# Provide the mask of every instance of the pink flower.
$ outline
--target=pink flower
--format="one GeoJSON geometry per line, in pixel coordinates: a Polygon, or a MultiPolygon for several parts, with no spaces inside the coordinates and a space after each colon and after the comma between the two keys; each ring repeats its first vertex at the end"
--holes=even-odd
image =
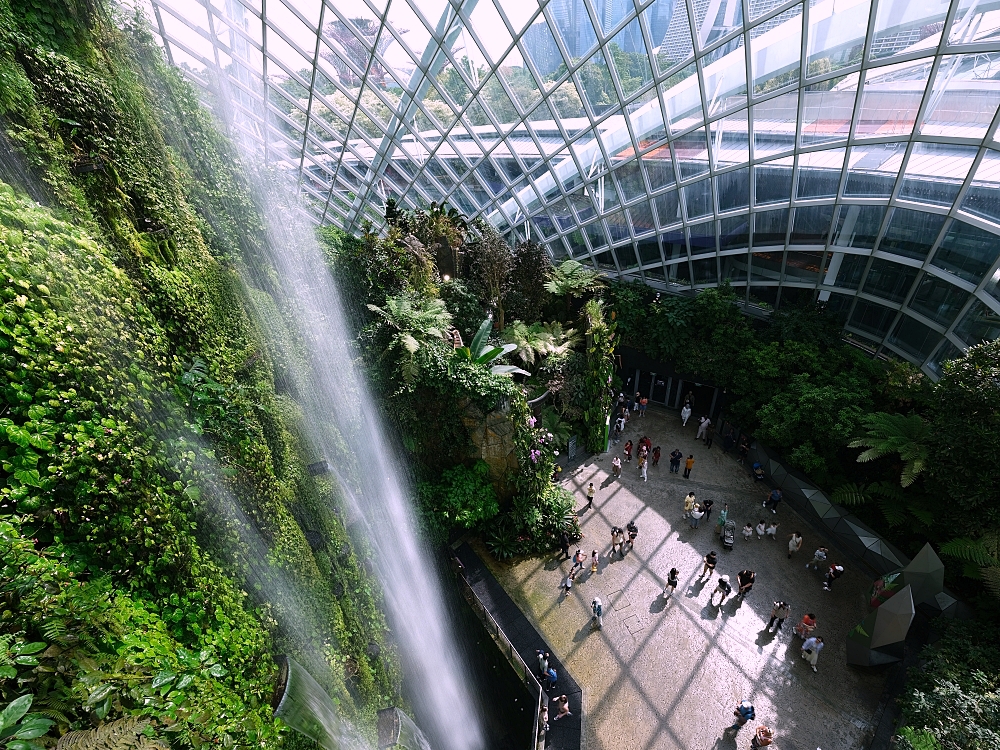
{"type": "Polygon", "coordinates": [[[536,422],[536,418],[532,416],[533,417],[529,417],[528,422],[529,426],[533,428],[535,426],[536,422]]]}

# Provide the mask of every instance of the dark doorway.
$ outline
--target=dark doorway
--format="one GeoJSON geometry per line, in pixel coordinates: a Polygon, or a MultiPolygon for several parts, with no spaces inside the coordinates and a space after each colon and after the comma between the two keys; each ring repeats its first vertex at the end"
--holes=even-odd
{"type": "Polygon", "coordinates": [[[696,418],[703,415],[708,415],[713,405],[713,400],[716,391],[716,387],[705,385],[699,385],[691,381],[685,381],[682,385],[680,405],[683,405],[685,399],[690,393],[693,398],[692,415],[696,418]]]}

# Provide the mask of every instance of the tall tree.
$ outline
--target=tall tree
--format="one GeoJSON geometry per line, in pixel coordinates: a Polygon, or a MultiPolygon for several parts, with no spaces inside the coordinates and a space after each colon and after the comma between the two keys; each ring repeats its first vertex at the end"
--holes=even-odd
{"type": "Polygon", "coordinates": [[[505,323],[505,313],[503,301],[512,284],[512,272],[515,264],[513,251],[492,225],[480,220],[476,225],[476,230],[480,236],[478,241],[467,248],[466,255],[469,270],[468,279],[487,309],[493,313],[494,327],[503,330],[505,323]]]}
{"type": "Polygon", "coordinates": [[[544,247],[532,241],[527,241],[518,244],[514,249],[514,264],[511,287],[504,301],[504,306],[507,316],[511,319],[531,322],[541,319],[543,309],[550,295],[544,286],[552,271],[552,265],[547,252],[544,247]]]}

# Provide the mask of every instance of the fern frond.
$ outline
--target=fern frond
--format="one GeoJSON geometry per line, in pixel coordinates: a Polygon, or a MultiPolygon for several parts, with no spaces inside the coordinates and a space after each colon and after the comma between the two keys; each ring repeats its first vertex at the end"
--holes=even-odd
{"type": "Polygon", "coordinates": [[[995,566],[999,564],[996,558],[990,554],[986,546],[979,541],[966,538],[955,538],[942,545],[940,549],[941,553],[967,562],[971,562],[981,566],[995,566]]]}
{"type": "Polygon", "coordinates": [[[853,483],[849,483],[839,486],[831,495],[831,501],[837,504],[847,506],[861,505],[869,502],[870,498],[866,492],[866,486],[853,483]]]}
{"type": "Polygon", "coordinates": [[[1000,567],[996,566],[987,566],[980,569],[982,580],[985,588],[995,597],[1000,598],[1000,567]]]}

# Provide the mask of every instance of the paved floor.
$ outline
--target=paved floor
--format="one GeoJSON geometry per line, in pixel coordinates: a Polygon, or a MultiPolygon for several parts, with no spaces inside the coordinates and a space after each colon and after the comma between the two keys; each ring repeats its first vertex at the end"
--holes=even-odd
{"type": "Polygon", "coordinates": [[[487,555],[494,573],[580,683],[584,692],[584,747],[588,750],[702,749],[723,750],[748,747],[755,726],[763,722],[777,731],[774,747],[783,750],[853,750],[862,746],[883,686],[884,675],[845,665],[845,635],[867,612],[866,595],[872,581],[868,572],[849,569],[829,593],[821,590],[821,575],[804,567],[821,539],[785,505],[774,515],[760,507],[767,489],[756,483],[716,444],[710,451],[694,440],[694,421],[683,430],[675,412],[650,410],[644,418],[632,420],[622,442],[646,434],[664,450],[659,467],[650,468],[648,483],[639,479],[635,462],[625,465],[621,480],[611,479],[611,453],[593,457],[569,473],[563,483],[580,498],[580,519],[585,536],[580,545],[588,555],[596,546],[602,554],[598,572],[592,575],[588,564],[568,598],[559,589],[571,563],[556,561],[556,555],[499,564],[487,555]],[[757,583],[744,602],[731,599],[719,608],[708,601],[716,582],[699,581],[702,556],[714,548],[719,554],[718,574],[735,575],[746,567],[757,571],[757,583]],[[767,516],[780,521],[778,540],[738,537],[733,551],[724,551],[715,532],[715,517],[726,502],[738,528],[767,516]],[[817,633],[828,641],[814,674],[799,656],[800,643],[790,630],[806,610],[818,615],[817,633]],[[700,501],[710,497],[716,502],[710,522],[694,530],[682,516],[683,496],[693,487],[700,501]],[[634,518],[640,530],[635,549],[622,560],[609,558],[611,525],[623,526],[634,518]],[[666,456],[675,446],[697,458],[690,480],[669,473],[666,456]],[[757,720],[736,734],[727,730],[736,704],[746,697],[755,703],[757,720]],[[791,603],[793,612],[777,636],[764,630],[777,597],[791,603]],[[591,630],[589,604],[596,593],[605,601],[604,629],[591,630]],[[671,601],[662,599],[663,581],[671,566],[681,570],[680,584],[671,601]],[[799,554],[787,560],[787,535],[800,530],[806,539],[799,554]],[[587,483],[599,487],[594,509],[585,509],[587,483]]]}

